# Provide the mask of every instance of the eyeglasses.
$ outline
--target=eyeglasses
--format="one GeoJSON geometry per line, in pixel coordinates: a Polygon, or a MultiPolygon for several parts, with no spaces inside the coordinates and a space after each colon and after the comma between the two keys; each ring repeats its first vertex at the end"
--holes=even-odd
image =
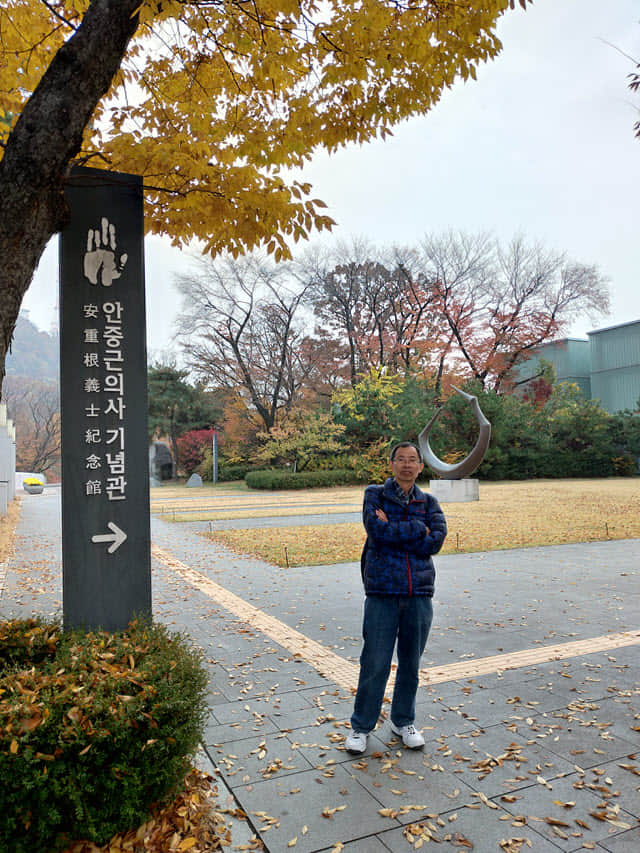
{"type": "Polygon", "coordinates": [[[391,460],[392,464],[411,464],[418,465],[422,462],[415,456],[410,457],[396,456],[391,460]]]}

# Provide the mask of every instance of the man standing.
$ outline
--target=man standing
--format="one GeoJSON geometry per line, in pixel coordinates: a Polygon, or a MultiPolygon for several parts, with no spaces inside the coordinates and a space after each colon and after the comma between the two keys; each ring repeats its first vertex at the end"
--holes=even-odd
{"type": "Polygon", "coordinates": [[[366,595],[363,626],[364,643],[360,659],[359,681],[351,723],[352,733],[346,738],[345,747],[349,753],[359,754],[365,752],[368,736],[378,721],[396,642],[398,664],[391,708],[391,729],[410,749],[424,746],[424,737],[414,726],[416,694],[419,680],[419,666],[431,625],[435,572],[431,556],[439,551],[446,536],[446,521],[437,500],[417,487],[415,482],[423,468],[420,450],[411,442],[401,442],[392,449],[390,457],[392,476],[382,485],[371,485],[365,490],[363,516],[367,539],[362,561],[363,579],[366,595]]]}

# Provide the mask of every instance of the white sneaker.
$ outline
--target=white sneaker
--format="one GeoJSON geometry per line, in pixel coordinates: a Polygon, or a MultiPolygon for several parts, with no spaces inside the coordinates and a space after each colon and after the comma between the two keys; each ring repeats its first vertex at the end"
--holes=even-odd
{"type": "Polygon", "coordinates": [[[367,746],[368,734],[366,733],[352,731],[345,741],[345,748],[347,752],[354,754],[361,754],[365,752],[367,746]]]}
{"type": "Polygon", "coordinates": [[[423,747],[425,743],[424,736],[411,724],[402,727],[398,727],[391,723],[391,729],[393,733],[401,737],[405,746],[412,749],[417,749],[423,747]]]}

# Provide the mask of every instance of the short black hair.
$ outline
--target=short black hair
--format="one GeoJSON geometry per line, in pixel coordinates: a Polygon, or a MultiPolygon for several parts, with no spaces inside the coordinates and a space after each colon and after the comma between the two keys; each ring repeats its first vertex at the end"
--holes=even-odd
{"type": "Polygon", "coordinates": [[[421,452],[418,446],[414,443],[410,441],[401,441],[392,447],[390,454],[390,461],[393,461],[395,457],[397,451],[402,448],[412,448],[416,451],[419,461],[423,462],[421,452]]]}

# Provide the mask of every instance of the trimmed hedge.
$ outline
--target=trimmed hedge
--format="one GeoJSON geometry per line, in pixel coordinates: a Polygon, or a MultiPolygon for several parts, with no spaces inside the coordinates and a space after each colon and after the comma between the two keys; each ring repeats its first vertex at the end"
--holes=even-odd
{"type": "Polygon", "coordinates": [[[295,473],[284,471],[269,471],[265,470],[246,473],[245,480],[249,488],[271,490],[299,489],[345,485],[350,485],[365,482],[355,471],[345,470],[316,471],[295,473]]]}
{"type": "Polygon", "coordinates": [[[0,849],[18,853],[54,853],[79,838],[103,845],[116,833],[140,826],[148,817],[151,805],[165,800],[178,790],[190,769],[190,760],[201,738],[207,714],[206,698],[207,676],[200,657],[179,634],[170,634],[164,627],[135,620],[125,632],[63,633],[58,625],[31,619],[0,624],[0,814],[0,849]]]}
{"type": "Polygon", "coordinates": [[[0,623],[0,678],[4,678],[5,670],[9,667],[27,668],[36,665],[54,656],[60,640],[60,628],[57,623],[47,624],[37,619],[7,621],[0,623]]]}
{"type": "Polygon", "coordinates": [[[233,465],[228,465],[224,463],[219,466],[218,477],[219,482],[229,482],[243,480],[248,473],[263,469],[259,468],[254,465],[243,464],[233,465]]]}
{"type": "MultiPolygon", "coordinates": [[[[224,459],[220,459],[218,467],[218,482],[230,482],[242,480],[249,471],[263,470],[263,466],[248,463],[236,464],[229,464],[224,459]]],[[[213,478],[213,470],[212,451],[209,447],[204,453],[203,460],[197,469],[204,482],[212,482],[213,478]]]]}

